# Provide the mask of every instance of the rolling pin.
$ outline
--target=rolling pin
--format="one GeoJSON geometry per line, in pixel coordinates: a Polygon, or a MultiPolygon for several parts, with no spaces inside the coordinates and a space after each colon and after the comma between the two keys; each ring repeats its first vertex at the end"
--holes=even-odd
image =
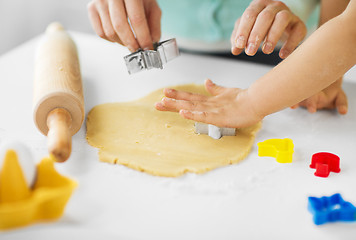
{"type": "Polygon", "coordinates": [[[80,129],[84,119],[84,103],[82,83],[79,61],[76,46],[61,24],[57,23],[52,23],[47,27],[45,35],[37,50],[35,59],[34,80],[34,97],[33,102],[34,108],[34,122],[40,132],[47,136],[49,153],[53,155],[58,162],[62,162],[68,159],[71,153],[72,137],[80,129]]]}

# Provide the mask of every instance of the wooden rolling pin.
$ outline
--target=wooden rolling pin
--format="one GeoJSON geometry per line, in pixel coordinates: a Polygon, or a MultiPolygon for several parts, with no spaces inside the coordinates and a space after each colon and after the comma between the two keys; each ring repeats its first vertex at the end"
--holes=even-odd
{"type": "Polygon", "coordinates": [[[48,137],[48,149],[50,154],[54,155],[57,161],[62,162],[68,159],[71,153],[72,137],[81,127],[84,119],[84,103],[82,83],[79,61],[76,46],[61,24],[57,23],[52,23],[47,27],[45,36],[40,44],[36,54],[34,76],[34,121],[37,127],[42,133],[48,137]]]}

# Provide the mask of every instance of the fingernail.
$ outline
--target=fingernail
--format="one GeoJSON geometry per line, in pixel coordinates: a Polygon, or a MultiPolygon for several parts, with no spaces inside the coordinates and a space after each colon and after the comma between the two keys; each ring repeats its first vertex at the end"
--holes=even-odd
{"type": "Polygon", "coordinates": [[[270,42],[266,42],[263,46],[263,51],[267,54],[268,54],[272,53],[273,49],[273,47],[271,43],[270,42]]]}
{"type": "Polygon", "coordinates": [[[236,40],[236,47],[241,49],[242,48],[246,47],[245,46],[245,37],[243,36],[239,36],[236,40]]]}
{"type": "Polygon", "coordinates": [[[317,109],[313,107],[309,107],[311,108],[308,108],[308,110],[310,113],[314,113],[318,110],[317,109]]]}
{"type": "Polygon", "coordinates": [[[287,56],[291,53],[289,51],[285,50],[281,50],[280,55],[280,56],[283,60],[284,58],[289,57],[287,56]]]}
{"type": "Polygon", "coordinates": [[[173,93],[175,91],[172,89],[167,89],[167,93],[173,93]]]}
{"type": "Polygon", "coordinates": [[[254,43],[249,43],[246,51],[246,54],[252,56],[250,55],[254,55],[257,50],[256,48],[256,44],[254,43]]]}
{"type": "Polygon", "coordinates": [[[163,108],[164,106],[161,102],[157,102],[159,103],[156,103],[156,107],[158,107],[163,108]]]}
{"type": "Polygon", "coordinates": [[[338,110],[340,114],[346,114],[348,110],[347,107],[343,106],[340,106],[338,110]]]}

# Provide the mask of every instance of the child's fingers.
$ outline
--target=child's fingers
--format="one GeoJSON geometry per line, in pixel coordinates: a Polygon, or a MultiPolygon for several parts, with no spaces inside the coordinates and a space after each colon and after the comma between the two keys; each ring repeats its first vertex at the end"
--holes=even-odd
{"type": "Polygon", "coordinates": [[[348,103],[346,95],[342,90],[337,96],[335,101],[335,105],[339,113],[343,115],[347,113],[348,111],[348,103]]]}
{"type": "Polygon", "coordinates": [[[297,21],[292,27],[291,31],[289,32],[289,36],[287,40],[282,47],[279,54],[282,59],[283,59],[289,56],[294,50],[298,45],[304,38],[306,34],[307,30],[305,25],[298,17],[297,21]]]}
{"type": "Polygon", "coordinates": [[[159,102],[155,103],[155,108],[160,111],[170,111],[170,109],[166,108],[162,102],[159,102]]]}
{"type": "Polygon", "coordinates": [[[297,109],[299,106],[299,104],[296,104],[290,107],[292,109],[297,109]]]}
{"type": "Polygon", "coordinates": [[[317,103],[318,105],[317,95],[315,95],[311,97],[305,101],[305,107],[307,108],[308,112],[313,113],[315,113],[317,110],[317,103]]]}
{"type": "Polygon", "coordinates": [[[169,98],[178,100],[195,101],[206,101],[208,97],[203,95],[193,93],[182,91],[178,91],[174,89],[164,89],[164,95],[169,98]]]}
{"type": "Polygon", "coordinates": [[[265,4],[260,1],[255,1],[250,4],[250,5],[245,11],[242,16],[234,39],[234,43],[236,48],[241,49],[245,48],[248,39],[251,31],[258,15],[265,7],[265,4]]]}
{"type": "Polygon", "coordinates": [[[223,125],[221,125],[221,120],[222,116],[217,113],[212,112],[200,111],[191,111],[183,109],[179,111],[179,114],[184,118],[192,120],[199,122],[207,123],[208,124],[212,124],[223,127],[223,125]]]}
{"type": "Polygon", "coordinates": [[[161,102],[162,103],[164,108],[169,110],[170,111],[178,111],[182,109],[188,110],[191,111],[201,111],[202,109],[206,109],[209,107],[204,103],[206,102],[193,101],[177,100],[169,98],[163,98],[161,102]]]}
{"type": "Polygon", "coordinates": [[[272,24],[271,28],[270,28],[265,41],[262,47],[262,51],[266,54],[268,54],[272,53],[275,47],[283,34],[283,33],[290,22],[291,18],[291,14],[290,12],[286,10],[282,10],[276,14],[274,21],[272,24]]]}
{"type": "Polygon", "coordinates": [[[109,10],[110,16],[114,31],[126,47],[132,52],[136,51],[139,47],[138,43],[136,40],[134,35],[128,22],[127,17],[125,6],[123,1],[121,0],[118,1],[114,0],[110,0],[108,4],[109,4],[109,10]]]}
{"type": "Polygon", "coordinates": [[[136,36],[136,38],[139,44],[142,49],[153,49],[153,43],[148,25],[147,18],[146,20],[145,10],[141,0],[125,0],[125,5],[128,17],[130,21],[130,23],[133,29],[136,36]]]}
{"type": "Polygon", "coordinates": [[[205,82],[205,86],[207,91],[214,96],[218,95],[224,92],[226,88],[224,87],[219,86],[214,83],[209,79],[208,78],[205,82]]]}

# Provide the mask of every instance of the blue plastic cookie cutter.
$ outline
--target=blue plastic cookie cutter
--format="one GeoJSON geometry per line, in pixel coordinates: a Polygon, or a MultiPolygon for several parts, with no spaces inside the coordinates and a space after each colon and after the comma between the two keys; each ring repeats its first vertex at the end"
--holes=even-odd
{"type": "Polygon", "coordinates": [[[336,221],[351,222],[356,221],[356,207],[349,202],[345,201],[339,193],[337,193],[329,197],[325,196],[320,198],[314,197],[308,197],[308,209],[313,215],[313,220],[316,225],[324,224],[330,222],[338,222],[336,221]]]}

